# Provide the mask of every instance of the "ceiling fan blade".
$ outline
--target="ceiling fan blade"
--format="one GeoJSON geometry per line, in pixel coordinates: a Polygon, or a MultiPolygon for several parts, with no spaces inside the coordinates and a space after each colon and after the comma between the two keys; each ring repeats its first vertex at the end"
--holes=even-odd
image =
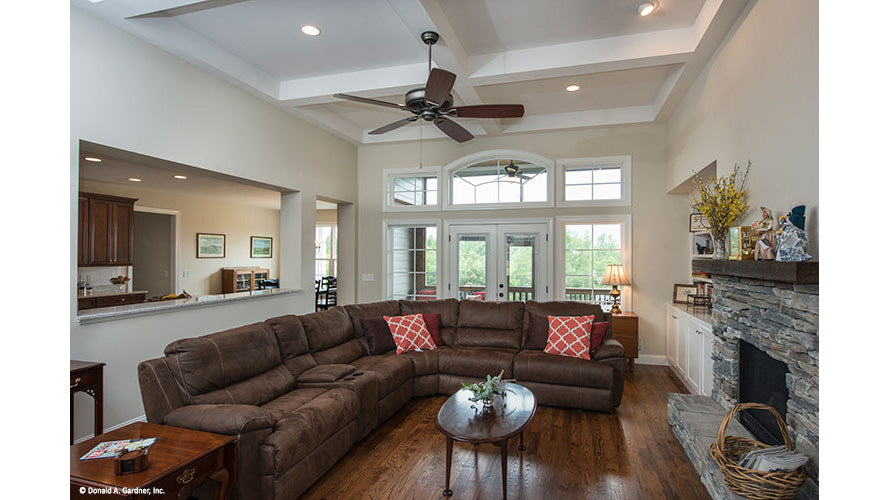
{"type": "Polygon", "coordinates": [[[332,97],[358,102],[375,105],[384,106],[397,109],[404,109],[404,104],[394,103],[356,96],[338,93],[335,93],[332,97]]]}
{"type": "Polygon", "coordinates": [[[471,118],[515,118],[522,117],[524,113],[524,109],[523,105],[513,104],[505,104],[501,105],[476,105],[455,107],[448,110],[448,112],[455,111],[453,116],[471,118]]]}
{"type": "Polygon", "coordinates": [[[447,135],[459,143],[462,143],[472,139],[474,137],[470,132],[460,125],[450,119],[443,117],[437,117],[434,122],[439,129],[447,135]]]}
{"type": "Polygon", "coordinates": [[[405,119],[399,120],[369,132],[370,135],[376,135],[383,134],[401,127],[411,122],[415,121],[420,117],[416,116],[412,116],[405,119]]]}
{"type": "Polygon", "coordinates": [[[454,85],[456,78],[456,74],[437,68],[433,68],[430,73],[425,86],[425,99],[427,103],[437,106],[444,104],[450,93],[454,85]]]}

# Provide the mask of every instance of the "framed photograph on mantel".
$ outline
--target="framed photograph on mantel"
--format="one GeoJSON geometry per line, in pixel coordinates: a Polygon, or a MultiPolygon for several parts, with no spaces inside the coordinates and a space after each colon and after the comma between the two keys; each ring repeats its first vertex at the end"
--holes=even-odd
{"type": "Polygon", "coordinates": [[[272,237],[251,236],[250,241],[250,258],[272,258],[272,237]]]}
{"type": "Polygon", "coordinates": [[[686,304],[688,301],[688,296],[697,294],[697,286],[692,284],[673,284],[673,303],[679,303],[686,304]]]}
{"type": "Polygon", "coordinates": [[[223,234],[201,233],[197,233],[197,258],[225,258],[225,239],[227,237],[223,234]]]}
{"type": "Polygon", "coordinates": [[[694,233],[699,232],[704,232],[709,231],[705,224],[706,219],[702,214],[698,213],[694,213],[689,215],[689,231],[694,233]]]}

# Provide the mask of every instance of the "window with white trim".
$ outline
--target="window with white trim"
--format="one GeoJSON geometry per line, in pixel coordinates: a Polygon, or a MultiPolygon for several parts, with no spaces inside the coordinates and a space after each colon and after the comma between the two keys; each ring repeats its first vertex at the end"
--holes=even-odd
{"type": "MultiPolygon", "coordinates": [[[[610,285],[602,285],[607,265],[614,264],[623,264],[625,274],[630,275],[629,265],[631,261],[629,238],[630,227],[629,216],[604,216],[586,219],[580,218],[566,218],[561,221],[563,295],[565,299],[599,304],[605,309],[611,306],[610,285]]],[[[628,298],[622,293],[622,304],[627,305],[628,298]]]]}
{"type": "Polygon", "coordinates": [[[515,208],[546,207],[553,206],[554,165],[553,161],[539,155],[519,150],[489,150],[465,156],[445,166],[446,209],[450,210],[515,208]]]}
{"type": "Polygon", "coordinates": [[[384,176],[386,183],[386,191],[385,210],[389,211],[438,209],[440,197],[440,169],[435,167],[427,167],[422,169],[408,170],[387,171],[384,176]]]}
{"type": "Polygon", "coordinates": [[[559,160],[558,162],[560,173],[560,188],[559,205],[630,205],[630,175],[631,161],[629,156],[617,157],[559,160]]]}
{"type": "Polygon", "coordinates": [[[387,299],[428,300],[437,298],[438,282],[438,225],[391,225],[387,227],[387,299]]]}
{"type": "Polygon", "coordinates": [[[337,277],[337,227],[334,225],[316,225],[315,248],[315,279],[318,280],[324,277],[329,276],[337,277]]]}

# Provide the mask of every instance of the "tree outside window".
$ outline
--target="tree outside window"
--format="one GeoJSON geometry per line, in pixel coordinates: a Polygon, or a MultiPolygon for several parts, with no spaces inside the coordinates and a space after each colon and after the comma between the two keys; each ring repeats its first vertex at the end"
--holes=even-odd
{"type": "Polygon", "coordinates": [[[621,224],[566,224],[565,229],[565,297],[569,300],[578,300],[590,302],[610,304],[610,287],[601,284],[607,264],[621,264],[621,224]]]}

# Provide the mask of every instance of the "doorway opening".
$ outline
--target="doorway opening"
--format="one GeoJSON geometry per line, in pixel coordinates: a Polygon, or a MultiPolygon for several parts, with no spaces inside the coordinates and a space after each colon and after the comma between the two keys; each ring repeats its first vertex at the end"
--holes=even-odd
{"type": "Polygon", "coordinates": [[[137,207],[134,212],[133,253],[133,288],[147,291],[149,297],[161,297],[175,293],[178,289],[178,233],[177,229],[178,215],[175,211],[137,207]]]}

